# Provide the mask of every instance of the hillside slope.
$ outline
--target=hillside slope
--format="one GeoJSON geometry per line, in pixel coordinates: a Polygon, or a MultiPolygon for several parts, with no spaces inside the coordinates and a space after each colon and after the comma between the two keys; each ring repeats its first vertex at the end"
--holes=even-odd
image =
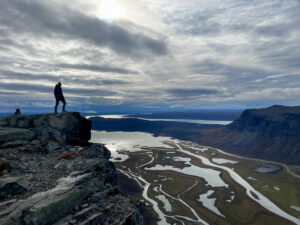
{"type": "Polygon", "coordinates": [[[275,105],[270,107],[261,109],[253,109],[245,110],[233,123],[221,128],[210,130],[204,130],[201,136],[197,142],[221,148],[229,152],[241,155],[288,163],[293,164],[300,165],[300,106],[292,107],[275,105]]]}

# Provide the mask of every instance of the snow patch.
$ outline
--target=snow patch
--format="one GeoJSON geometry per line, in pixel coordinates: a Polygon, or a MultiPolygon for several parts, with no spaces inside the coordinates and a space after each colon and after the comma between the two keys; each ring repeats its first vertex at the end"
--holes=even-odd
{"type": "Polygon", "coordinates": [[[224,215],[220,213],[220,212],[215,206],[215,204],[216,198],[207,198],[212,194],[213,194],[214,191],[213,190],[209,190],[207,193],[200,195],[199,199],[198,200],[198,201],[202,202],[203,206],[212,211],[216,214],[220,216],[225,217],[224,215]]]}
{"type": "Polygon", "coordinates": [[[172,208],[170,203],[169,200],[164,196],[166,195],[159,195],[155,197],[164,203],[164,209],[168,212],[172,212],[172,208]]]}
{"type": "Polygon", "coordinates": [[[212,158],[212,161],[218,164],[226,164],[224,163],[236,164],[240,162],[236,161],[235,161],[222,158],[212,158]]]}
{"type": "Polygon", "coordinates": [[[273,187],[273,188],[278,191],[280,190],[280,188],[276,186],[273,187]]]}

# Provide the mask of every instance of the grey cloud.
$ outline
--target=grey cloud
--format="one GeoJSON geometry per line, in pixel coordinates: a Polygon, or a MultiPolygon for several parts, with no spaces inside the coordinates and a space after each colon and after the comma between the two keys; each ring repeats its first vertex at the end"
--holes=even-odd
{"type": "Polygon", "coordinates": [[[88,98],[87,101],[88,104],[99,105],[119,105],[123,103],[118,99],[116,99],[101,97],[90,97],[92,98],[88,98]]]}
{"type": "Polygon", "coordinates": [[[298,46],[291,46],[290,48],[271,51],[266,51],[261,53],[261,57],[264,63],[273,64],[277,67],[280,67],[281,69],[293,71],[299,71],[300,69],[300,56],[298,50],[295,48],[299,49],[300,45],[298,46]]]}
{"type": "Polygon", "coordinates": [[[269,22],[267,25],[257,25],[254,31],[255,31],[256,34],[260,35],[274,38],[278,37],[280,38],[287,37],[293,32],[298,32],[299,35],[300,23],[300,19],[299,15],[300,7],[299,1],[275,1],[272,7],[274,11],[270,11],[268,16],[274,16],[278,18],[279,16],[282,18],[276,20],[270,24],[269,22]],[[294,4],[289,7],[286,7],[293,2],[294,4]],[[279,14],[277,9],[281,9],[279,14]]]}
{"type": "Polygon", "coordinates": [[[245,67],[242,67],[227,65],[220,62],[214,61],[210,59],[209,59],[196,63],[192,64],[191,69],[193,73],[197,73],[222,75],[226,75],[229,77],[251,76],[261,76],[261,75],[265,76],[267,73],[266,71],[262,71],[262,70],[245,67]]]}
{"type": "Polygon", "coordinates": [[[0,1],[0,24],[6,24],[6,29],[15,34],[30,35],[37,35],[46,38],[56,38],[78,40],[88,42],[100,47],[107,47],[118,53],[133,57],[142,56],[150,54],[159,55],[163,55],[167,54],[167,47],[165,41],[161,40],[157,40],[141,34],[135,34],[113,23],[106,23],[96,18],[87,16],[78,12],[65,7],[55,8],[55,5],[39,1],[31,1],[12,0],[8,1],[0,1]]]}
{"type": "Polygon", "coordinates": [[[281,37],[287,35],[287,31],[288,33],[289,29],[285,29],[287,28],[282,24],[278,25],[277,23],[277,25],[259,26],[255,29],[255,32],[260,35],[270,36],[274,36],[276,37],[280,36],[281,37]]]}
{"type": "Polygon", "coordinates": [[[0,70],[0,77],[9,79],[18,80],[27,80],[25,81],[40,80],[45,79],[49,81],[55,82],[59,79],[58,78],[52,75],[42,74],[37,74],[25,72],[18,72],[7,70],[0,70]]]}
{"type": "MultiPolygon", "coordinates": [[[[44,85],[28,84],[18,83],[0,83],[0,88],[3,90],[11,91],[21,93],[23,92],[28,93],[37,93],[35,92],[44,93],[49,93],[49,96],[52,96],[54,87],[55,86],[51,87],[44,85]]],[[[79,89],[73,88],[63,87],[64,94],[67,95],[69,94],[81,96],[112,96],[116,95],[116,92],[107,90],[99,89],[85,89],[81,88],[79,89]]]]}
{"type": "Polygon", "coordinates": [[[4,90],[16,92],[21,93],[19,92],[35,93],[33,92],[47,93],[51,93],[54,91],[49,86],[39,85],[28,84],[18,83],[1,83],[0,86],[1,89],[4,90]]]}
{"type": "Polygon", "coordinates": [[[94,89],[84,89],[68,88],[64,87],[63,89],[65,94],[71,94],[79,96],[115,96],[117,93],[113,91],[107,90],[102,89],[104,88],[94,89]]]}
{"type": "Polygon", "coordinates": [[[300,27],[300,19],[297,19],[299,20],[288,22],[283,22],[275,24],[269,25],[265,25],[257,26],[255,30],[255,33],[259,35],[262,35],[272,37],[279,37],[281,38],[290,35],[291,32],[295,31],[299,31],[300,27]]]}
{"type": "Polygon", "coordinates": [[[70,77],[70,79],[67,74],[66,76],[61,76],[55,80],[57,81],[61,81],[62,83],[70,85],[71,84],[83,85],[83,86],[87,87],[91,85],[97,85],[100,87],[98,88],[103,88],[104,86],[119,85],[119,86],[128,84],[129,82],[124,80],[110,79],[101,79],[81,78],[70,77]]]}
{"type": "MultiPolygon", "coordinates": [[[[247,90],[252,90],[258,88],[267,88],[275,84],[268,84],[264,82],[254,82],[257,80],[263,79],[263,78],[272,74],[272,71],[264,70],[266,69],[253,68],[245,66],[238,66],[234,65],[226,64],[208,59],[203,61],[193,64],[191,68],[192,72],[196,74],[212,74],[211,76],[213,77],[217,75],[221,75],[226,77],[222,83],[220,87],[226,87],[228,91],[227,91],[226,95],[227,97],[231,95],[246,91],[247,90]]],[[[225,100],[225,96],[223,92],[223,96],[225,100]]]]}
{"type": "Polygon", "coordinates": [[[101,80],[101,83],[104,85],[125,85],[130,83],[128,81],[118,80],[110,80],[106,79],[108,80],[101,80]]]}
{"type": "Polygon", "coordinates": [[[88,77],[86,78],[76,78],[75,76],[63,75],[58,76],[46,74],[38,74],[26,72],[18,72],[7,70],[0,70],[0,78],[5,78],[11,80],[12,80],[41,81],[46,80],[55,83],[60,82],[68,84],[80,84],[88,86],[89,85],[124,85],[129,83],[130,82],[124,80],[110,79],[100,79],[102,78],[93,79],[88,77]]]}
{"type": "Polygon", "coordinates": [[[260,58],[261,62],[265,64],[270,65],[275,68],[279,68],[282,72],[287,72],[287,71],[291,72],[300,71],[300,56],[299,52],[300,44],[300,40],[296,40],[290,41],[292,40],[279,39],[281,40],[272,40],[259,43],[253,50],[258,58],[260,58]]]}
{"type": "Polygon", "coordinates": [[[187,8],[183,6],[181,10],[173,10],[166,14],[164,21],[180,34],[198,36],[217,36],[230,33],[236,33],[253,36],[254,37],[263,35],[265,36],[280,37],[287,36],[294,31],[299,31],[300,23],[299,13],[300,9],[299,1],[274,1],[266,3],[261,1],[249,1],[229,0],[227,1],[220,1],[221,6],[219,6],[217,1],[206,8],[201,7],[197,7],[197,1],[192,1],[190,2],[193,7],[187,8]]]}
{"type": "Polygon", "coordinates": [[[215,15],[211,12],[197,11],[191,12],[183,11],[176,11],[171,14],[170,14],[165,18],[165,22],[174,27],[177,32],[182,34],[189,35],[193,35],[197,36],[202,35],[206,36],[215,35],[219,34],[221,31],[221,25],[217,22],[213,20],[213,16],[211,15],[215,15]]]}
{"type": "Polygon", "coordinates": [[[83,64],[58,64],[57,67],[64,68],[80,70],[87,70],[97,72],[101,72],[108,73],[106,72],[125,74],[138,74],[138,72],[133,70],[126,69],[115,67],[106,66],[102,66],[83,64]]]}
{"type": "Polygon", "coordinates": [[[166,90],[167,93],[174,97],[181,97],[179,98],[186,97],[195,97],[211,95],[215,95],[219,93],[219,91],[215,89],[201,88],[194,89],[178,88],[171,88],[166,90]]]}

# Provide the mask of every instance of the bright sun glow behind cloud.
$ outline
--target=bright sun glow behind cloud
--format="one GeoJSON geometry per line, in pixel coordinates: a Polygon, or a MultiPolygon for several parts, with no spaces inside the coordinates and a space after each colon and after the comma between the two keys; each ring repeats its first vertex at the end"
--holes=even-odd
{"type": "Polygon", "coordinates": [[[105,19],[103,20],[111,21],[124,17],[124,13],[125,14],[123,6],[120,4],[118,0],[102,0],[100,3],[98,15],[100,19],[105,19]]]}

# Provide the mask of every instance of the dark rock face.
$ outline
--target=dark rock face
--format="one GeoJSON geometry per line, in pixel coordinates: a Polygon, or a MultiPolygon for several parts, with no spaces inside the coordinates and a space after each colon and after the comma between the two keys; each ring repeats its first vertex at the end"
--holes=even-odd
{"type": "Polygon", "coordinates": [[[126,224],[139,225],[143,224],[143,219],[138,208],[132,203],[130,198],[119,193],[117,183],[117,176],[114,164],[109,161],[110,152],[104,145],[89,143],[91,123],[87,120],[81,117],[79,113],[64,113],[56,115],[52,114],[32,115],[28,116],[16,115],[0,119],[1,128],[0,137],[4,143],[0,144],[0,225],[50,225],[83,224],[88,225],[93,224],[97,225],[126,224]]]}
{"type": "Polygon", "coordinates": [[[271,107],[260,109],[252,109],[244,111],[238,119],[223,128],[210,131],[204,132],[204,136],[200,141],[213,146],[219,147],[227,151],[247,156],[259,158],[293,164],[300,165],[300,107],[289,107],[276,105],[271,107]]]}
{"type": "Polygon", "coordinates": [[[79,112],[64,112],[66,113],[54,114],[49,114],[27,115],[16,114],[0,119],[0,142],[8,142],[16,140],[25,140],[29,141],[34,139],[45,140],[57,140],[64,143],[73,144],[86,144],[89,140],[91,136],[91,122],[88,120],[80,116],[79,112]]]}
{"type": "Polygon", "coordinates": [[[298,137],[300,130],[300,107],[291,107],[277,106],[273,106],[268,108],[262,109],[257,109],[247,110],[242,113],[240,117],[227,127],[228,129],[233,130],[241,131],[258,132],[264,136],[269,137],[285,136],[290,137],[298,137]]]}
{"type": "Polygon", "coordinates": [[[21,193],[25,191],[25,187],[21,183],[22,178],[18,177],[11,177],[7,178],[1,178],[0,183],[0,199],[8,195],[12,195],[21,193]]]}

